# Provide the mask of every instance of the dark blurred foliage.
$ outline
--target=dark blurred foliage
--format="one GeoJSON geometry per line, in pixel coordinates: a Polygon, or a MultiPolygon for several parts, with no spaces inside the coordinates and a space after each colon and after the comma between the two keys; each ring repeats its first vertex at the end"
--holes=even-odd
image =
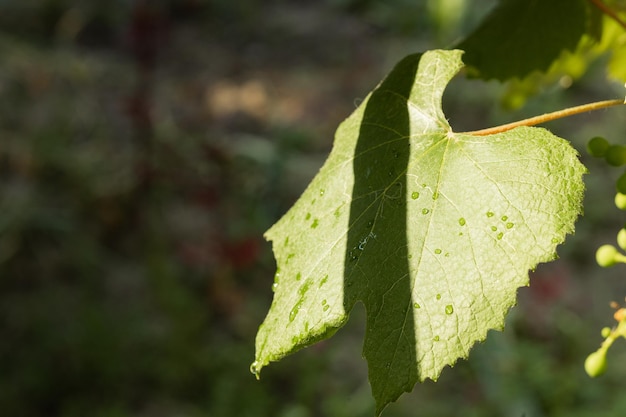
{"type": "MultiPolygon", "coordinates": [[[[0,354],[0,416],[370,416],[374,410],[360,353],[363,322],[361,309],[337,336],[267,368],[259,382],[250,374],[255,332],[270,304],[274,262],[262,234],[296,199],[329,152],[335,127],[403,53],[448,44],[479,18],[479,8],[460,0],[437,2],[350,0],[315,1],[145,0],[7,0],[0,2],[0,354]]],[[[594,233],[612,228],[606,209],[592,207],[574,242],[564,250],[579,259],[539,270],[504,334],[492,334],[486,343],[473,350],[471,359],[445,372],[438,384],[427,382],[389,408],[385,415],[542,416],[624,415],[626,403],[621,394],[625,355],[615,352],[616,369],[600,382],[588,380],[582,370],[583,357],[599,343],[597,319],[608,315],[603,303],[619,284],[587,284],[583,274],[593,270],[594,233]],[[586,291],[599,286],[597,297],[586,291]]],[[[447,104],[459,124],[488,124],[493,110],[485,92],[469,86],[460,97],[448,97],[447,104]]],[[[607,188],[604,176],[590,182],[595,199],[607,188]]],[[[624,122],[619,120],[587,120],[591,130],[624,122]]]]}

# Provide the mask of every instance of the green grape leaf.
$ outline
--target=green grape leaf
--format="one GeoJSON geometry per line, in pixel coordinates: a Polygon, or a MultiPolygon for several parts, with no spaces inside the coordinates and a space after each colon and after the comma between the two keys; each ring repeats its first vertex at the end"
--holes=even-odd
{"type": "Polygon", "coordinates": [[[458,48],[466,51],[464,59],[472,75],[485,79],[495,78],[499,80],[505,80],[516,77],[521,78],[536,70],[543,71],[566,49],[573,51],[581,37],[587,30],[596,32],[592,24],[597,14],[593,13],[587,0],[502,0],[484,20],[478,28],[459,44],[458,48]]]}
{"type": "Polygon", "coordinates": [[[266,232],[277,260],[273,303],[256,336],[256,358],[250,369],[257,375],[266,364],[333,334],[344,323],[357,300],[366,306],[366,330],[363,353],[368,363],[369,377],[379,413],[390,402],[425,378],[437,379],[443,368],[468,355],[473,344],[484,339],[490,329],[502,329],[505,315],[515,302],[517,288],[528,284],[528,270],[554,258],[556,247],[572,229],[581,206],[583,168],[569,143],[540,128],[524,127],[489,136],[453,133],[440,107],[445,85],[462,68],[461,51],[431,51],[406,57],[337,130],[334,147],[323,167],[288,213],[266,232]]]}

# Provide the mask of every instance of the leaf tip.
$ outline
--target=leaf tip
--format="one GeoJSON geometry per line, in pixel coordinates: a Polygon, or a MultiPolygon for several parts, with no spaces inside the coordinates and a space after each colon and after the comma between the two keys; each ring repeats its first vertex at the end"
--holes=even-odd
{"type": "Polygon", "coordinates": [[[257,380],[260,380],[260,373],[263,366],[259,361],[255,360],[250,366],[250,372],[254,375],[257,380]]]}

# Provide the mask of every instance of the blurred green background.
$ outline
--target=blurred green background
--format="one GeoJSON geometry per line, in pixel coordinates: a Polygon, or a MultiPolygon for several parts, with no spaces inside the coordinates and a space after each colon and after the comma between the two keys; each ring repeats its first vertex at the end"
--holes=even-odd
{"type": "MultiPolygon", "coordinates": [[[[374,412],[361,347],[364,323],[362,306],[357,306],[348,325],[331,338],[267,368],[258,382],[250,372],[256,331],[271,303],[274,260],[262,233],[288,209],[320,167],[331,147],[334,130],[400,57],[412,52],[449,46],[471,29],[495,1],[436,0],[309,0],[161,0],[0,0],[0,416],[194,417],[207,416],[343,417],[372,416],[374,412]]],[[[626,345],[618,342],[609,353],[610,368],[606,376],[593,381],[583,373],[583,359],[600,344],[600,327],[612,324],[610,300],[622,301],[626,291],[624,269],[602,270],[593,261],[597,246],[611,241],[626,219],[612,204],[613,181],[621,173],[585,156],[584,143],[595,134],[624,144],[625,112],[609,110],[551,123],[548,128],[574,142],[589,170],[584,216],[577,224],[577,234],[559,248],[561,260],[539,267],[511,313],[505,333],[492,332],[486,342],[474,348],[470,358],[445,371],[439,381],[421,384],[386,410],[385,416],[626,416],[626,345]]],[[[606,80],[601,61],[583,79],[567,88],[551,87],[512,114],[499,105],[505,87],[494,83],[454,79],[445,95],[445,109],[456,130],[480,128],[576,104],[623,95],[623,86],[606,80]]]]}

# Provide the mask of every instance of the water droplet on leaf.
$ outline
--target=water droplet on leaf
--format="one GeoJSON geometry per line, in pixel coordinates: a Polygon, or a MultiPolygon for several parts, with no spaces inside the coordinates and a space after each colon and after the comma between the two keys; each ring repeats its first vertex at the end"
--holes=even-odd
{"type": "Polygon", "coordinates": [[[489,210],[486,214],[487,218],[488,216],[489,218],[494,216],[494,213],[490,211],[489,210]]]}
{"type": "Polygon", "coordinates": [[[419,198],[419,192],[415,191],[416,192],[412,192],[411,196],[412,200],[413,198],[414,200],[419,198]]]}
{"type": "Polygon", "coordinates": [[[250,372],[256,376],[258,380],[259,376],[259,369],[260,365],[258,361],[254,361],[250,366],[250,372]]]}
{"type": "Polygon", "coordinates": [[[301,300],[293,307],[289,314],[289,322],[293,322],[299,311],[300,311],[302,300],[301,300]]]}
{"type": "Polygon", "coordinates": [[[311,279],[307,279],[306,282],[301,285],[298,291],[298,294],[302,297],[308,291],[312,281],[311,279]]]}
{"type": "Polygon", "coordinates": [[[466,224],[466,220],[463,218],[459,218],[458,223],[459,221],[459,225],[464,226],[466,224]]]}
{"type": "Polygon", "coordinates": [[[328,280],[328,275],[325,275],[322,279],[319,284],[319,287],[322,287],[328,280]]]}
{"type": "Polygon", "coordinates": [[[428,214],[430,210],[426,208],[423,208],[422,210],[422,214],[426,215],[427,214],[428,214]]]}
{"type": "Polygon", "coordinates": [[[452,305],[446,305],[445,309],[445,313],[448,315],[451,315],[454,311],[454,309],[452,305]]]}

